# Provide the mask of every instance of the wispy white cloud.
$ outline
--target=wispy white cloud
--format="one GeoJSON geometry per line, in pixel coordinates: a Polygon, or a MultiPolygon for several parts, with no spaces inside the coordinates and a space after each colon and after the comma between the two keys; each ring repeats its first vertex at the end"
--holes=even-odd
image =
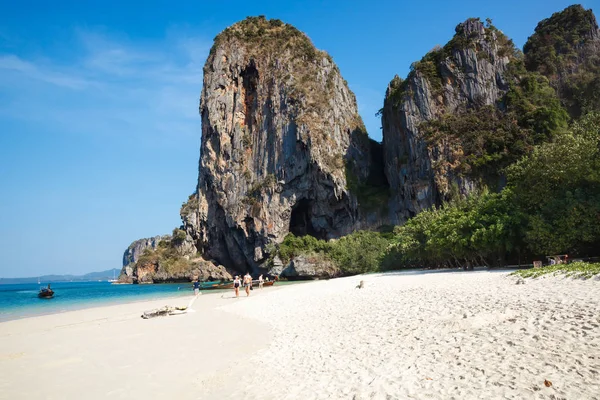
{"type": "Polygon", "coordinates": [[[18,54],[0,53],[0,88],[5,105],[0,112],[1,116],[15,119],[40,120],[64,130],[79,134],[118,135],[151,137],[159,141],[199,135],[198,105],[202,84],[202,69],[212,41],[180,31],[171,31],[165,39],[152,42],[138,42],[93,31],[76,30],[72,33],[78,46],[74,48],[68,62],[51,54],[44,54],[37,58],[29,58],[18,54]]]}
{"type": "MultiPolygon", "coordinates": [[[[0,70],[7,72],[12,72],[20,74],[23,78],[36,80],[71,89],[82,89],[92,83],[86,79],[57,71],[51,67],[39,66],[32,62],[26,61],[13,54],[7,55],[0,55],[0,70]]],[[[12,84],[16,83],[13,80],[12,84]]]]}

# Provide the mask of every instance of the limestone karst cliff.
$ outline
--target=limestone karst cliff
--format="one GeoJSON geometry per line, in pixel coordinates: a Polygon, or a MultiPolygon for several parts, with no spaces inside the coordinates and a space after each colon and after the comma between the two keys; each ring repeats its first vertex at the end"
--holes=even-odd
{"type": "MultiPolygon", "coordinates": [[[[338,238],[357,230],[378,228],[391,234],[390,226],[402,224],[422,211],[486,188],[499,192],[506,184],[505,170],[544,143],[553,141],[563,135],[570,117],[600,108],[600,57],[597,50],[598,29],[592,12],[575,5],[541,22],[522,53],[490,20],[469,19],[458,25],[454,36],[444,47],[438,46],[412,65],[406,80],[397,76],[388,84],[382,111],[383,144],[369,139],[357,109],[356,99],[328,53],[316,49],[307,36],[285,22],[252,16],[226,29],[217,36],[205,65],[199,112],[203,124],[197,189],[179,211],[184,224],[168,239],[148,249],[140,260],[126,253],[124,274],[137,282],[185,279],[194,276],[218,279],[249,270],[279,274],[290,278],[327,277],[350,272],[338,261],[329,265],[313,253],[325,243],[286,259],[276,257],[288,233],[320,239],[338,238]],[[263,270],[271,260],[271,269],[263,270]]],[[[352,243],[368,243],[372,237],[352,243]]]]}
{"type": "Polygon", "coordinates": [[[127,280],[128,278],[133,277],[133,271],[136,264],[142,254],[147,250],[156,250],[160,241],[169,237],[167,236],[156,236],[151,238],[145,238],[137,240],[131,243],[125,251],[123,255],[123,266],[120,274],[123,278],[123,280],[127,280]]]}
{"type": "Polygon", "coordinates": [[[524,47],[525,63],[528,70],[538,71],[549,79],[553,87],[557,89],[561,101],[572,117],[576,118],[587,112],[600,109],[600,31],[595,17],[592,10],[586,10],[580,5],[573,5],[560,12],[555,13],[549,18],[542,20],[537,26],[534,33],[528,40],[524,47]]]}
{"type": "Polygon", "coordinates": [[[194,250],[190,252],[185,232],[179,229],[175,229],[172,235],[158,236],[151,238],[138,240],[132,243],[125,252],[123,258],[123,267],[119,278],[119,282],[130,283],[151,283],[166,282],[189,281],[194,279],[209,280],[231,280],[231,275],[225,267],[205,259],[194,250]]]}
{"type": "Polygon", "coordinates": [[[316,49],[307,36],[293,27],[278,20],[268,20],[263,17],[250,17],[224,30],[217,36],[204,68],[204,83],[201,97],[202,141],[197,191],[184,206],[181,213],[187,233],[200,251],[224,264],[243,270],[260,266],[266,260],[269,243],[281,241],[289,231],[298,235],[310,234],[320,238],[331,238],[347,234],[360,225],[361,213],[357,199],[349,190],[349,180],[359,184],[366,181],[371,171],[370,158],[371,144],[357,109],[356,99],[328,53],[316,49]]]}
{"type": "Polygon", "coordinates": [[[470,19],[458,25],[453,39],[443,47],[435,48],[420,61],[413,64],[406,80],[395,77],[388,87],[382,113],[383,142],[387,176],[392,196],[390,203],[393,213],[393,223],[400,223],[424,210],[456,197],[467,195],[485,184],[495,189],[502,186],[501,168],[528,152],[534,144],[549,138],[566,123],[566,115],[559,105],[555,94],[544,77],[526,71],[523,66],[522,55],[508,38],[488,21],[485,25],[480,19],[470,19]]]}

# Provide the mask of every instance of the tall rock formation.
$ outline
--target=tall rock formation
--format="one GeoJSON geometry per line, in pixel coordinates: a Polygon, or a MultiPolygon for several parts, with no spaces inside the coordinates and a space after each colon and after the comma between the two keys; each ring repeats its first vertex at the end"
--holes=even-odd
{"type": "Polygon", "coordinates": [[[486,183],[494,188],[502,185],[501,168],[528,151],[535,142],[546,140],[567,122],[564,112],[558,105],[556,97],[542,76],[529,74],[523,67],[522,55],[505,35],[488,22],[484,24],[478,19],[470,19],[457,26],[454,38],[443,47],[436,47],[420,61],[413,64],[406,80],[395,77],[388,87],[382,113],[383,143],[387,175],[392,197],[390,203],[393,213],[393,223],[400,223],[424,210],[454,197],[467,195],[486,183]],[[538,127],[547,116],[550,122],[548,127],[538,127]],[[547,103],[559,109],[547,110],[547,103]],[[550,110],[558,114],[548,117],[550,110]]]}
{"type": "Polygon", "coordinates": [[[533,35],[529,38],[524,47],[525,59],[525,66],[532,71],[538,71],[549,79],[553,87],[557,89],[560,98],[572,117],[578,117],[587,112],[600,109],[600,31],[595,17],[591,9],[586,11],[581,5],[573,5],[560,12],[555,13],[549,18],[545,19],[538,24],[533,35]]]}
{"type": "Polygon", "coordinates": [[[134,264],[138,261],[140,257],[147,249],[152,250],[156,250],[160,241],[170,239],[169,234],[164,236],[157,236],[150,238],[145,238],[137,240],[131,243],[125,251],[123,255],[123,264],[121,274],[129,277],[133,276],[133,272],[134,264]]]}
{"type": "Polygon", "coordinates": [[[196,279],[205,280],[228,280],[233,279],[225,267],[205,259],[194,250],[189,249],[190,243],[185,231],[175,228],[172,235],[157,236],[152,238],[142,239],[133,242],[126,250],[123,257],[123,266],[118,280],[123,283],[150,283],[190,281],[196,279]]]}
{"type": "Polygon", "coordinates": [[[321,238],[335,237],[349,233],[359,225],[360,213],[357,200],[348,189],[348,179],[365,183],[370,173],[370,142],[357,109],[356,99],[329,55],[316,49],[304,34],[293,27],[278,20],[268,20],[263,17],[250,17],[224,30],[217,36],[204,68],[204,83],[201,97],[202,141],[197,191],[182,208],[181,215],[189,237],[203,253],[226,265],[242,270],[259,267],[266,259],[270,243],[281,241],[289,231],[298,235],[309,234],[321,238]]]}

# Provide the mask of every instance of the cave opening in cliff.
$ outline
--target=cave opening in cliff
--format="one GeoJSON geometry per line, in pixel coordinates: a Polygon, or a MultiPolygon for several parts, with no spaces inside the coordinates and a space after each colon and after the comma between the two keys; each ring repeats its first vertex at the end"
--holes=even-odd
{"type": "Polygon", "coordinates": [[[252,133],[253,128],[256,124],[255,122],[257,107],[257,89],[259,81],[259,75],[253,60],[250,63],[241,73],[244,104],[245,123],[248,133],[252,133]]]}
{"type": "Polygon", "coordinates": [[[293,207],[290,220],[289,231],[296,236],[304,236],[309,235],[320,239],[324,239],[324,235],[315,229],[312,223],[312,202],[306,199],[302,199],[293,207]]]}

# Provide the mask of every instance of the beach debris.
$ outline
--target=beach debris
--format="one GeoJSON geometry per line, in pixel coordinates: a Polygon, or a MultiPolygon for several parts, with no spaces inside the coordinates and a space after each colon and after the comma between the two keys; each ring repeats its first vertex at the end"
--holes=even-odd
{"type": "Polygon", "coordinates": [[[165,306],[160,308],[144,312],[141,317],[144,319],[146,319],[163,316],[171,315],[175,315],[182,314],[187,312],[187,307],[177,307],[165,306]]]}
{"type": "Polygon", "coordinates": [[[176,306],[174,307],[170,306],[166,306],[156,309],[146,311],[140,316],[144,319],[148,319],[162,316],[175,315],[185,314],[191,312],[196,312],[192,307],[197,297],[198,296],[194,296],[190,301],[187,306],[176,306]]]}
{"type": "Polygon", "coordinates": [[[552,382],[546,379],[544,380],[544,384],[546,387],[550,387],[552,386],[552,382]]]}
{"type": "Polygon", "coordinates": [[[359,285],[356,286],[356,288],[360,289],[364,288],[364,282],[362,279],[359,284],[359,285]]]}

